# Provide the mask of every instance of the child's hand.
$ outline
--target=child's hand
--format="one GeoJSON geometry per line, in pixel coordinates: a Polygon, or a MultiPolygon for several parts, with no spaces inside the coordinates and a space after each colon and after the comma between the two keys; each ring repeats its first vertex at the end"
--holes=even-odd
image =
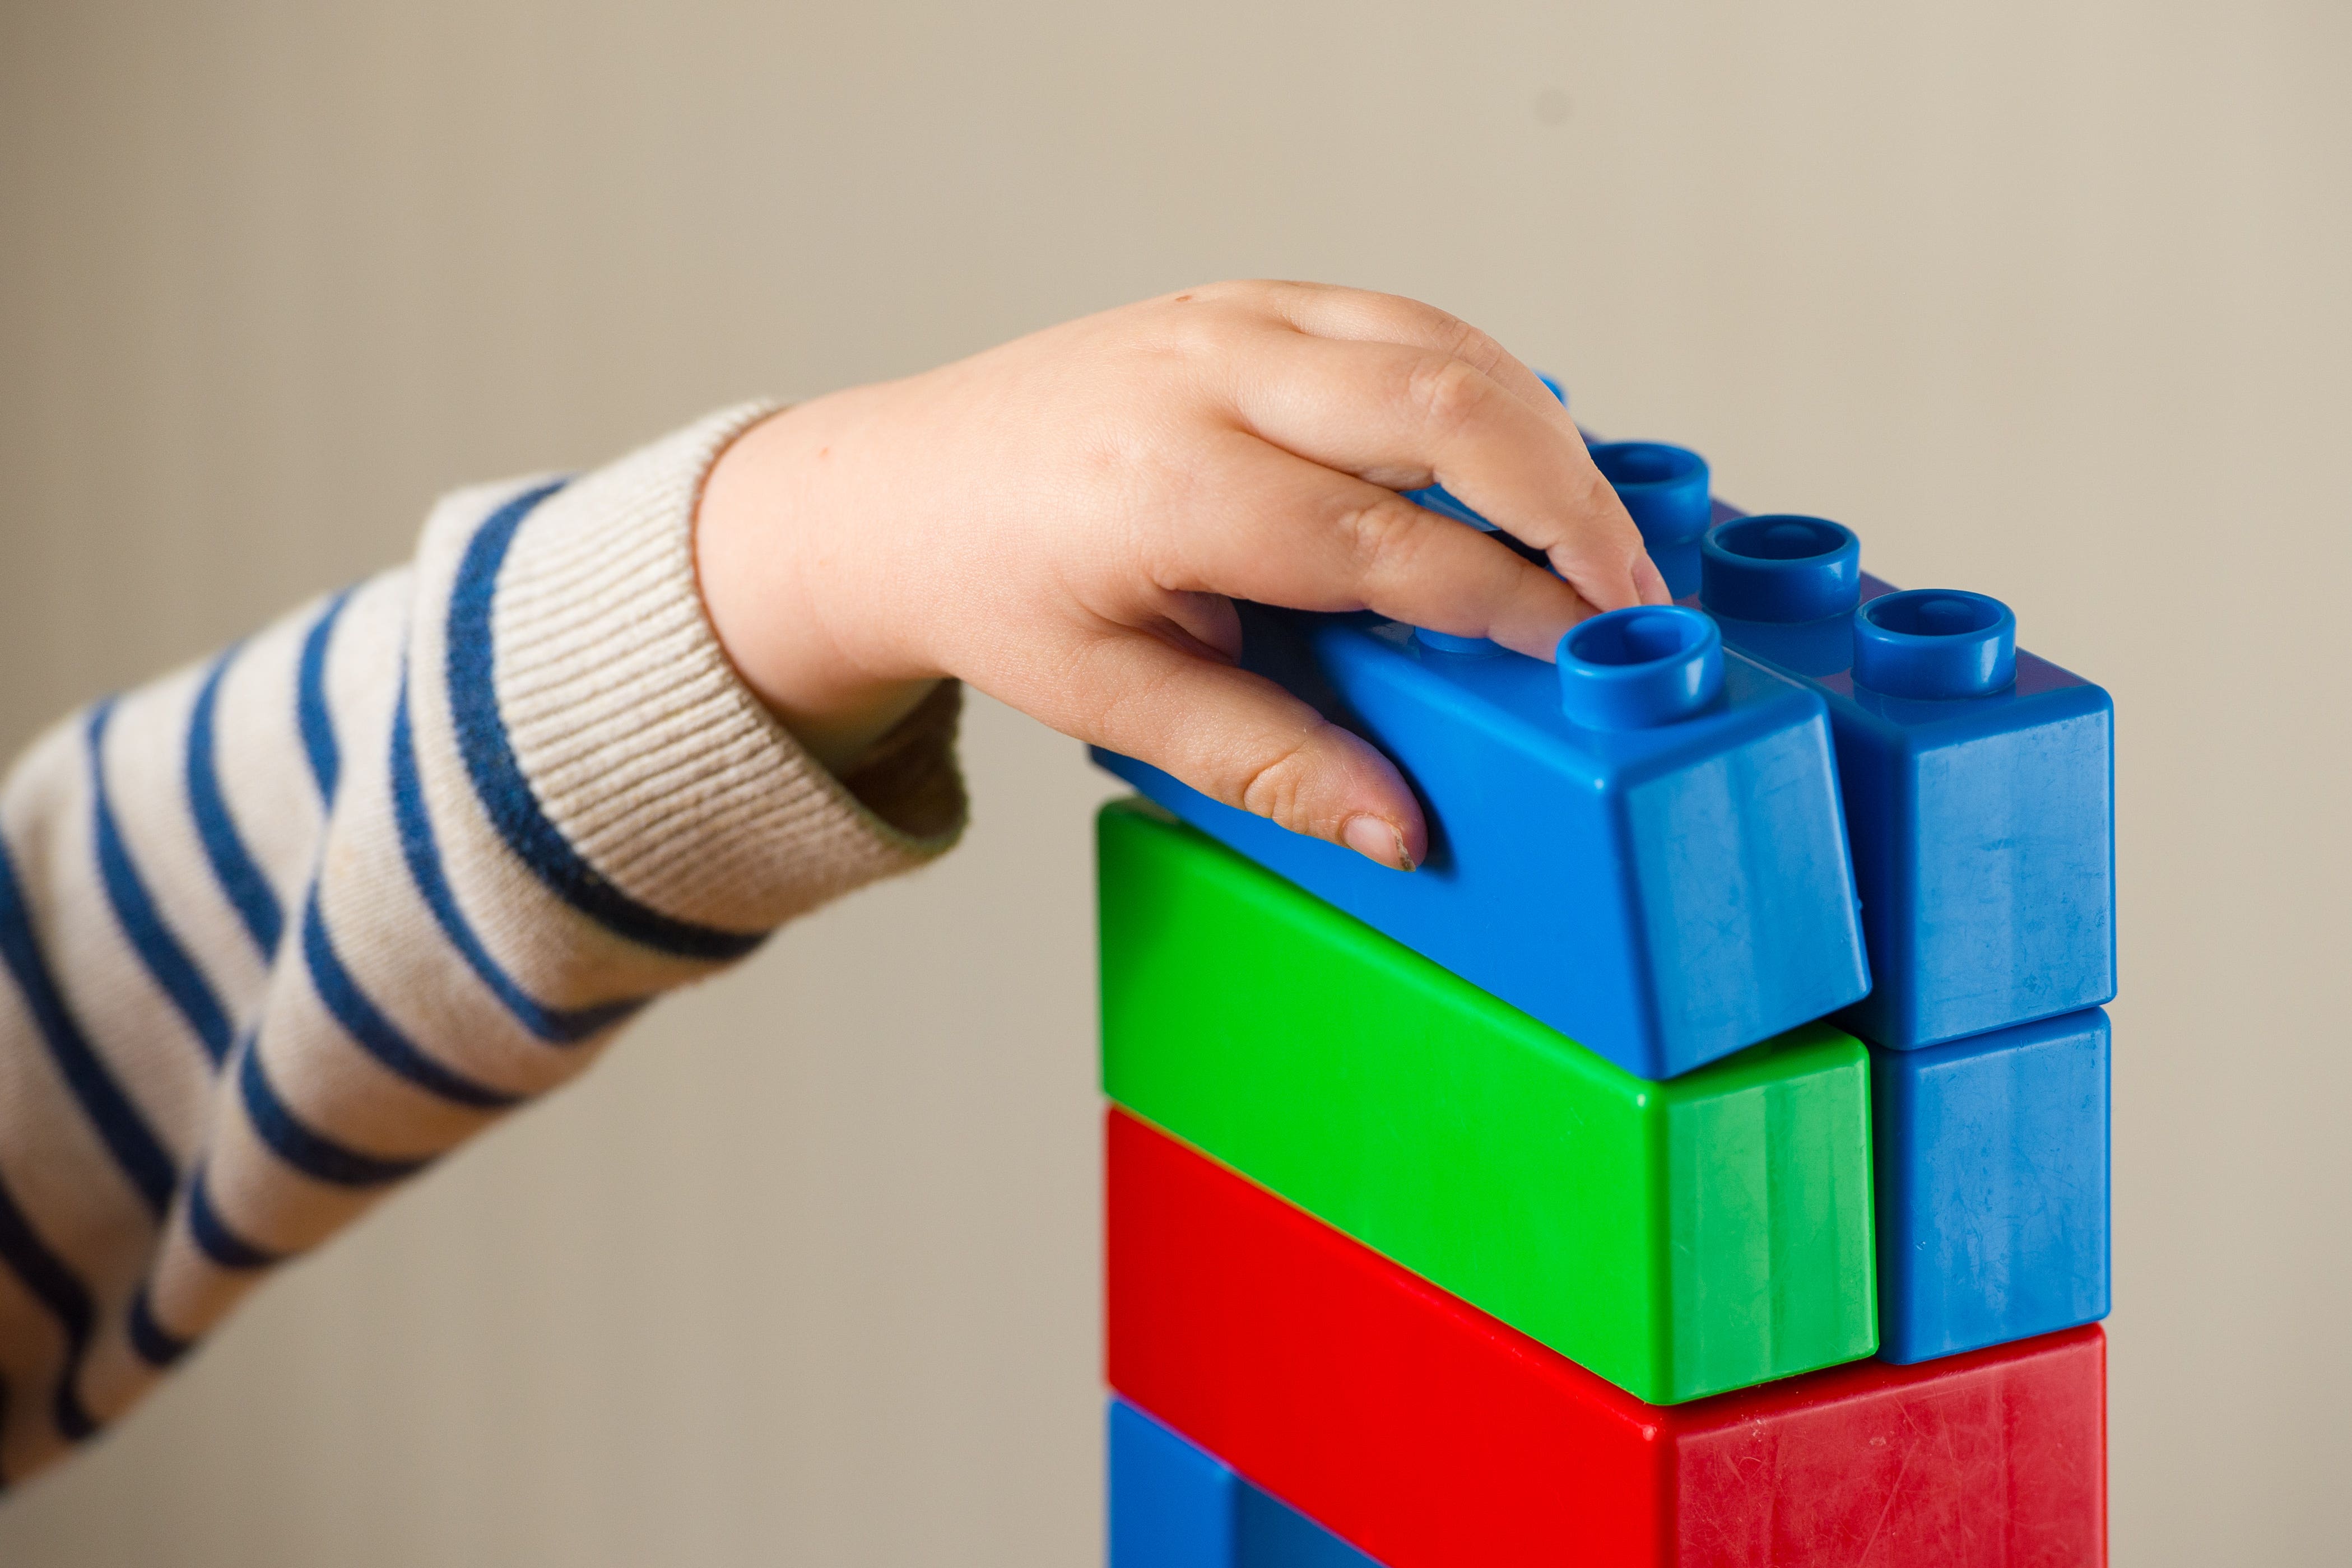
{"type": "Polygon", "coordinates": [[[1569,416],[1528,370],[1486,335],[1432,308],[1395,297],[1302,284],[1247,282],[1202,287],[1059,326],[911,379],[833,393],[751,430],[713,468],[698,514],[698,565],[713,623],[743,677],[824,761],[844,763],[898,721],[939,676],[955,675],[1064,732],[1151,762],[1207,794],[1397,866],[1419,862],[1426,836],[1415,799],[1384,757],[1272,684],[1234,667],[1241,633],[1232,597],[1317,611],[1364,610],[1549,659],[1560,633],[1587,614],[1668,597],[1630,518],[1591,463],[1569,416]],[[1435,482],[1551,559],[1558,577],[1470,528],[1412,506],[1395,493],[1435,482]]]}

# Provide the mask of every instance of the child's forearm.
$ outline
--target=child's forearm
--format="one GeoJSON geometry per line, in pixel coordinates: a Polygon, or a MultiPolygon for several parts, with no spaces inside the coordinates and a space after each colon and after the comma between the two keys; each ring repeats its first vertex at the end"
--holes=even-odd
{"type": "Polygon", "coordinates": [[[453,497],[435,510],[415,564],[303,612],[211,664],[100,706],[55,730],[16,766],[0,805],[0,1377],[6,1379],[0,1479],[16,1480],[124,1409],[277,1263],[311,1249],[417,1168],[578,1071],[643,999],[746,953],[776,923],[851,884],[924,862],[954,837],[962,807],[949,753],[954,693],[943,690],[851,772],[868,805],[813,761],[734,676],[696,594],[690,515],[707,465],[756,410],[723,416],[561,488],[516,484],[453,497]]]}

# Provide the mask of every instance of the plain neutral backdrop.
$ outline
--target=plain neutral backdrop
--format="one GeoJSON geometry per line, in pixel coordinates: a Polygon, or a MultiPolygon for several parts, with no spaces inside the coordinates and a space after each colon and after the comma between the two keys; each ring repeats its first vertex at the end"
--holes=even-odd
{"type": "MultiPolygon", "coordinates": [[[[2336,3],[1541,4],[853,5],[435,0],[369,5],[8,0],[0,33],[0,747],[94,694],[202,653],[303,597],[399,559],[434,493],[465,480],[594,462],[742,394],[795,395],[920,368],[1066,316],[1223,275],[1307,276],[1417,294],[1467,316],[1567,381],[1589,425],[1700,447],[1732,498],[1850,521],[1882,575],[2005,597],[2031,646],[2108,685],[2118,704],[2123,987],[2116,1019],[2116,1312],[2111,1321],[2115,1555],[2125,1565],[2341,1563],[2351,1314],[2344,499],[2352,309],[2352,11],[2336,3]]],[[[0,1508],[0,1559],[11,1564],[1082,1564],[1098,1551],[1097,1117],[1091,1059],[1089,808],[1111,792],[1074,744],[982,699],[967,726],[975,825],[949,862],[808,919],[740,972],[661,1009],[587,1081],[496,1132],[268,1289],[119,1433],[0,1508]]]]}

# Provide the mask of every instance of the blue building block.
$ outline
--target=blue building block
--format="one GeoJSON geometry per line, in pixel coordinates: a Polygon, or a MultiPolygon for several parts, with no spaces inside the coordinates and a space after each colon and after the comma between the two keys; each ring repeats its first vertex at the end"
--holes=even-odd
{"type": "Polygon", "coordinates": [[[1245,662],[1370,740],[1397,764],[1428,813],[1431,850],[1421,870],[1406,874],[1202,796],[1154,768],[1098,750],[1097,759],[1165,808],[1358,918],[1643,1078],[1667,1079],[1855,1001],[1869,988],[1822,701],[1798,683],[1723,648],[1711,621],[1691,610],[1653,606],[1591,618],[1563,637],[1559,667],[1518,654],[1442,652],[1406,626],[1368,616],[1315,616],[1244,605],[1245,662]]]}
{"type": "Polygon", "coordinates": [[[2109,1022],[2095,1009],[1913,1051],[1872,1051],[1872,1078],[1882,1360],[1908,1364],[2070,1327],[2105,1317],[2110,1306],[2109,1022]]]}
{"type": "Polygon", "coordinates": [[[2116,994],[2111,698],[2099,687],[2017,647],[2014,617],[1998,600],[1950,591],[1900,592],[1862,570],[1853,531],[1816,517],[1735,515],[1705,536],[1698,603],[1717,618],[1727,645],[1806,682],[1828,702],[1874,989],[1840,1020],[1877,1045],[1902,1050],[1931,1045],[2105,1003],[2116,994]]]}
{"type": "Polygon", "coordinates": [[[1379,1563],[1301,1513],[1247,1481],[1219,1459],[1124,1400],[1112,1398],[1108,1416],[1108,1568],[1379,1568],[1379,1563]]]}

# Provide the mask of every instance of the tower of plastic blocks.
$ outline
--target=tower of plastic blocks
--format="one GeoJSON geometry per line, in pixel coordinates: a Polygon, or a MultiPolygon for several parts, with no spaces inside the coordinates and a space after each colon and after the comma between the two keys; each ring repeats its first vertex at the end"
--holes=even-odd
{"type": "MultiPolygon", "coordinates": [[[[2011,611],[1981,594],[1898,591],[1862,571],[1855,535],[1817,517],[1742,515],[1712,500],[1705,462],[1672,445],[1596,445],[1678,601],[1595,617],[1563,638],[1557,664],[1372,618],[1244,609],[1247,663],[1381,747],[1415,788],[1432,828],[1425,865],[1402,874],[1214,802],[1133,759],[1097,754],[1144,797],[1107,806],[1099,820],[1111,1568],[1576,1565],[1585,1568],[2084,1568],[2105,1563],[2104,1337],[2108,1299],[2108,1025],[2114,981],[2111,704],[2103,690],[2018,649],[2011,611]]],[[[1450,496],[1414,497],[1477,525],[1450,496]]]]}

